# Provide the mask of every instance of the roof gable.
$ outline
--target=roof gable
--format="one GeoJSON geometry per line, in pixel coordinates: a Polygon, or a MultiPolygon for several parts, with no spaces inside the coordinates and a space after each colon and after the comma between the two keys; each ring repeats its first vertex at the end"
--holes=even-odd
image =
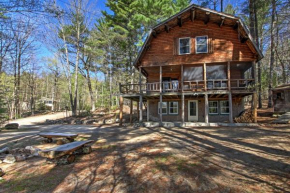
{"type": "Polygon", "coordinates": [[[153,27],[149,33],[134,63],[134,67],[138,67],[140,60],[146,51],[148,45],[152,38],[157,37],[158,34],[165,31],[170,33],[170,29],[178,26],[182,27],[182,23],[186,22],[186,21],[203,20],[205,24],[210,21],[210,22],[215,23],[220,26],[224,25],[231,26],[239,32],[241,40],[247,43],[252,52],[256,54],[258,59],[259,60],[263,58],[263,54],[257,46],[248,29],[241,19],[238,17],[209,9],[193,4],[188,7],[153,27]]]}

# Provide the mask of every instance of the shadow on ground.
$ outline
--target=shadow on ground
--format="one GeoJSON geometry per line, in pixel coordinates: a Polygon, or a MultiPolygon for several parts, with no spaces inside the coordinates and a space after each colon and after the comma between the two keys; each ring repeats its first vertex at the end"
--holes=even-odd
{"type": "MultiPolygon", "coordinates": [[[[5,165],[8,173],[0,184],[0,191],[11,192],[19,191],[26,192],[143,192],[285,192],[290,191],[290,134],[290,129],[281,127],[275,128],[271,127],[239,128],[225,127],[201,128],[142,128],[110,126],[100,125],[99,127],[89,128],[74,127],[75,131],[81,134],[79,139],[91,139],[96,141],[93,146],[93,153],[86,155],[78,156],[75,163],[63,166],[57,166],[53,164],[47,164],[43,158],[35,158],[9,166],[5,165]]],[[[34,134],[28,138],[18,139],[19,142],[23,140],[33,140],[39,143],[39,137],[34,134]]],[[[0,141],[2,146],[10,140],[15,140],[16,136],[11,135],[5,142],[0,141]]],[[[71,132],[74,130],[63,127],[63,132],[71,132]]],[[[45,129],[57,129],[49,127],[45,129]]]]}

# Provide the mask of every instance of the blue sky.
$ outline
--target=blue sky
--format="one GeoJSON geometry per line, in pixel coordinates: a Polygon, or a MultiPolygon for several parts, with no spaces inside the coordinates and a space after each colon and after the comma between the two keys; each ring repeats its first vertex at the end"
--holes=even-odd
{"type": "MultiPolygon", "coordinates": [[[[89,0],[95,7],[96,11],[97,11],[100,13],[102,11],[106,11],[110,13],[112,13],[108,7],[106,7],[106,0],[89,0]]],[[[40,48],[39,52],[38,53],[38,57],[40,60],[44,57],[49,57],[53,56],[53,53],[47,49],[46,45],[43,44],[39,42],[40,48]]],[[[246,0],[224,0],[224,9],[230,2],[234,7],[238,7],[240,10],[241,8],[241,4],[246,0]]],[[[60,3],[60,6],[64,6],[67,4],[69,4],[69,0],[56,0],[59,5],[60,3]]],[[[191,4],[192,3],[200,5],[200,2],[202,1],[196,0],[192,0],[191,4]]],[[[91,16],[96,18],[101,16],[101,14],[98,14],[98,16],[95,15],[91,16]]],[[[220,11],[220,4],[218,4],[217,9],[217,11],[220,11]]],[[[211,8],[213,8],[212,6],[211,8]]]]}

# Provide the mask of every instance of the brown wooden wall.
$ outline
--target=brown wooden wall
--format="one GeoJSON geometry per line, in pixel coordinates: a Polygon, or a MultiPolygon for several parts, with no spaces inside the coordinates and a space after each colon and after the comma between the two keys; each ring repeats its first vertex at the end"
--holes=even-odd
{"type": "MultiPolygon", "coordinates": [[[[196,122],[204,122],[205,120],[205,102],[203,97],[199,98],[185,99],[184,113],[185,115],[185,122],[188,122],[188,100],[198,100],[198,121],[196,122]]],[[[162,116],[162,120],[166,122],[166,121],[171,122],[177,121],[181,122],[181,116],[182,108],[181,104],[182,104],[180,99],[173,100],[163,99],[163,102],[173,101],[177,101],[179,103],[178,106],[178,114],[176,115],[165,114],[162,116]]],[[[150,100],[149,103],[149,107],[150,121],[160,121],[158,111],[158,104],[159,100],[150,100]]],[[[235,100],[235,98],[233,98],[233,117],[237,117],[244,109],[244,105],[243,100],[235,100]]],[[[209,114],[209,122],[214,122],[212,123],[219,122],[229,122],[229,115],[227,114],[221,114],[213,115],[209,114]]],[[[209,101],[220,101],[220,98],[219,100],[215,100],[209,99],[209,101]]],[[[222,100],[226,100],[228,99],[224,99],[222,100]]]]}
{"type": "Polygon", "coordinates": [[[273,91],[273,96],[274,108],[274,112],[290,112],[290,90],[276,90],[278,91],[273,91]],[[278,92],[279,94],[280,92],[282,97],[278,98],[277,96],[278,92]]]}
{"type": "Polygon", "coordinates": [[[252,61],[256,60],[254,53],[250,49],[246,43],[241,43],[238,37],[238,32],[231,27],[227,26],[222,26],[221,28],[216,24],[209,22],[206,26],[203,21],[195,20],[194,22],[188,21],[183,23],[182,27],[177,26],[171,29],[170,29],[169,33],[165,32],[158,34],[156,38],[152,38],[150,43],[150,47],[145,53],[141,60],[141,66],[145,67],[148,66],[173,65],[187,64],[202,63],[222,62],[229,61],[252,61]],[[203,54],[195,54],[195,36],[202,36],[207,34],[209,42],[209,53],[203,54]],[[184,37],[191,37],[191,54],[183,55],[178,55],[176,49],[177,39],[184,37]]]}

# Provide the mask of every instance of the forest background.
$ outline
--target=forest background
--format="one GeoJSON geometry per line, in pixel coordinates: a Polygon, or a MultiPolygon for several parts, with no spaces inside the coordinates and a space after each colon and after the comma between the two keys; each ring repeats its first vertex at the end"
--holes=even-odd
{"type": "Polygon", "coordinates": [[[264,54],[264,58],[258,62],[258,99],[259,108],[262,108],[262,100],[268,100],[268,107],[272,107],[271,89],[275,86],[289,82],[290,66],[290,0],[245,0],[241,1],[229,0],[125,0],[95,0],[1,0],[0,5],[0,120],[13,119],[45,110],[45,99],[50,99],[52,106],[52,111],[62,110],[66,107],[71,110],[73,115],[77,115],[81,111],[93,111],[100,107],[115,110],[118,106],[119,83],[138,83],[138,71],[134,68],[133,63],[148,33],[153,26],[178,12],[193,3],[205,7],[237,16],[244,20],[257,44],[264,54]]]}

